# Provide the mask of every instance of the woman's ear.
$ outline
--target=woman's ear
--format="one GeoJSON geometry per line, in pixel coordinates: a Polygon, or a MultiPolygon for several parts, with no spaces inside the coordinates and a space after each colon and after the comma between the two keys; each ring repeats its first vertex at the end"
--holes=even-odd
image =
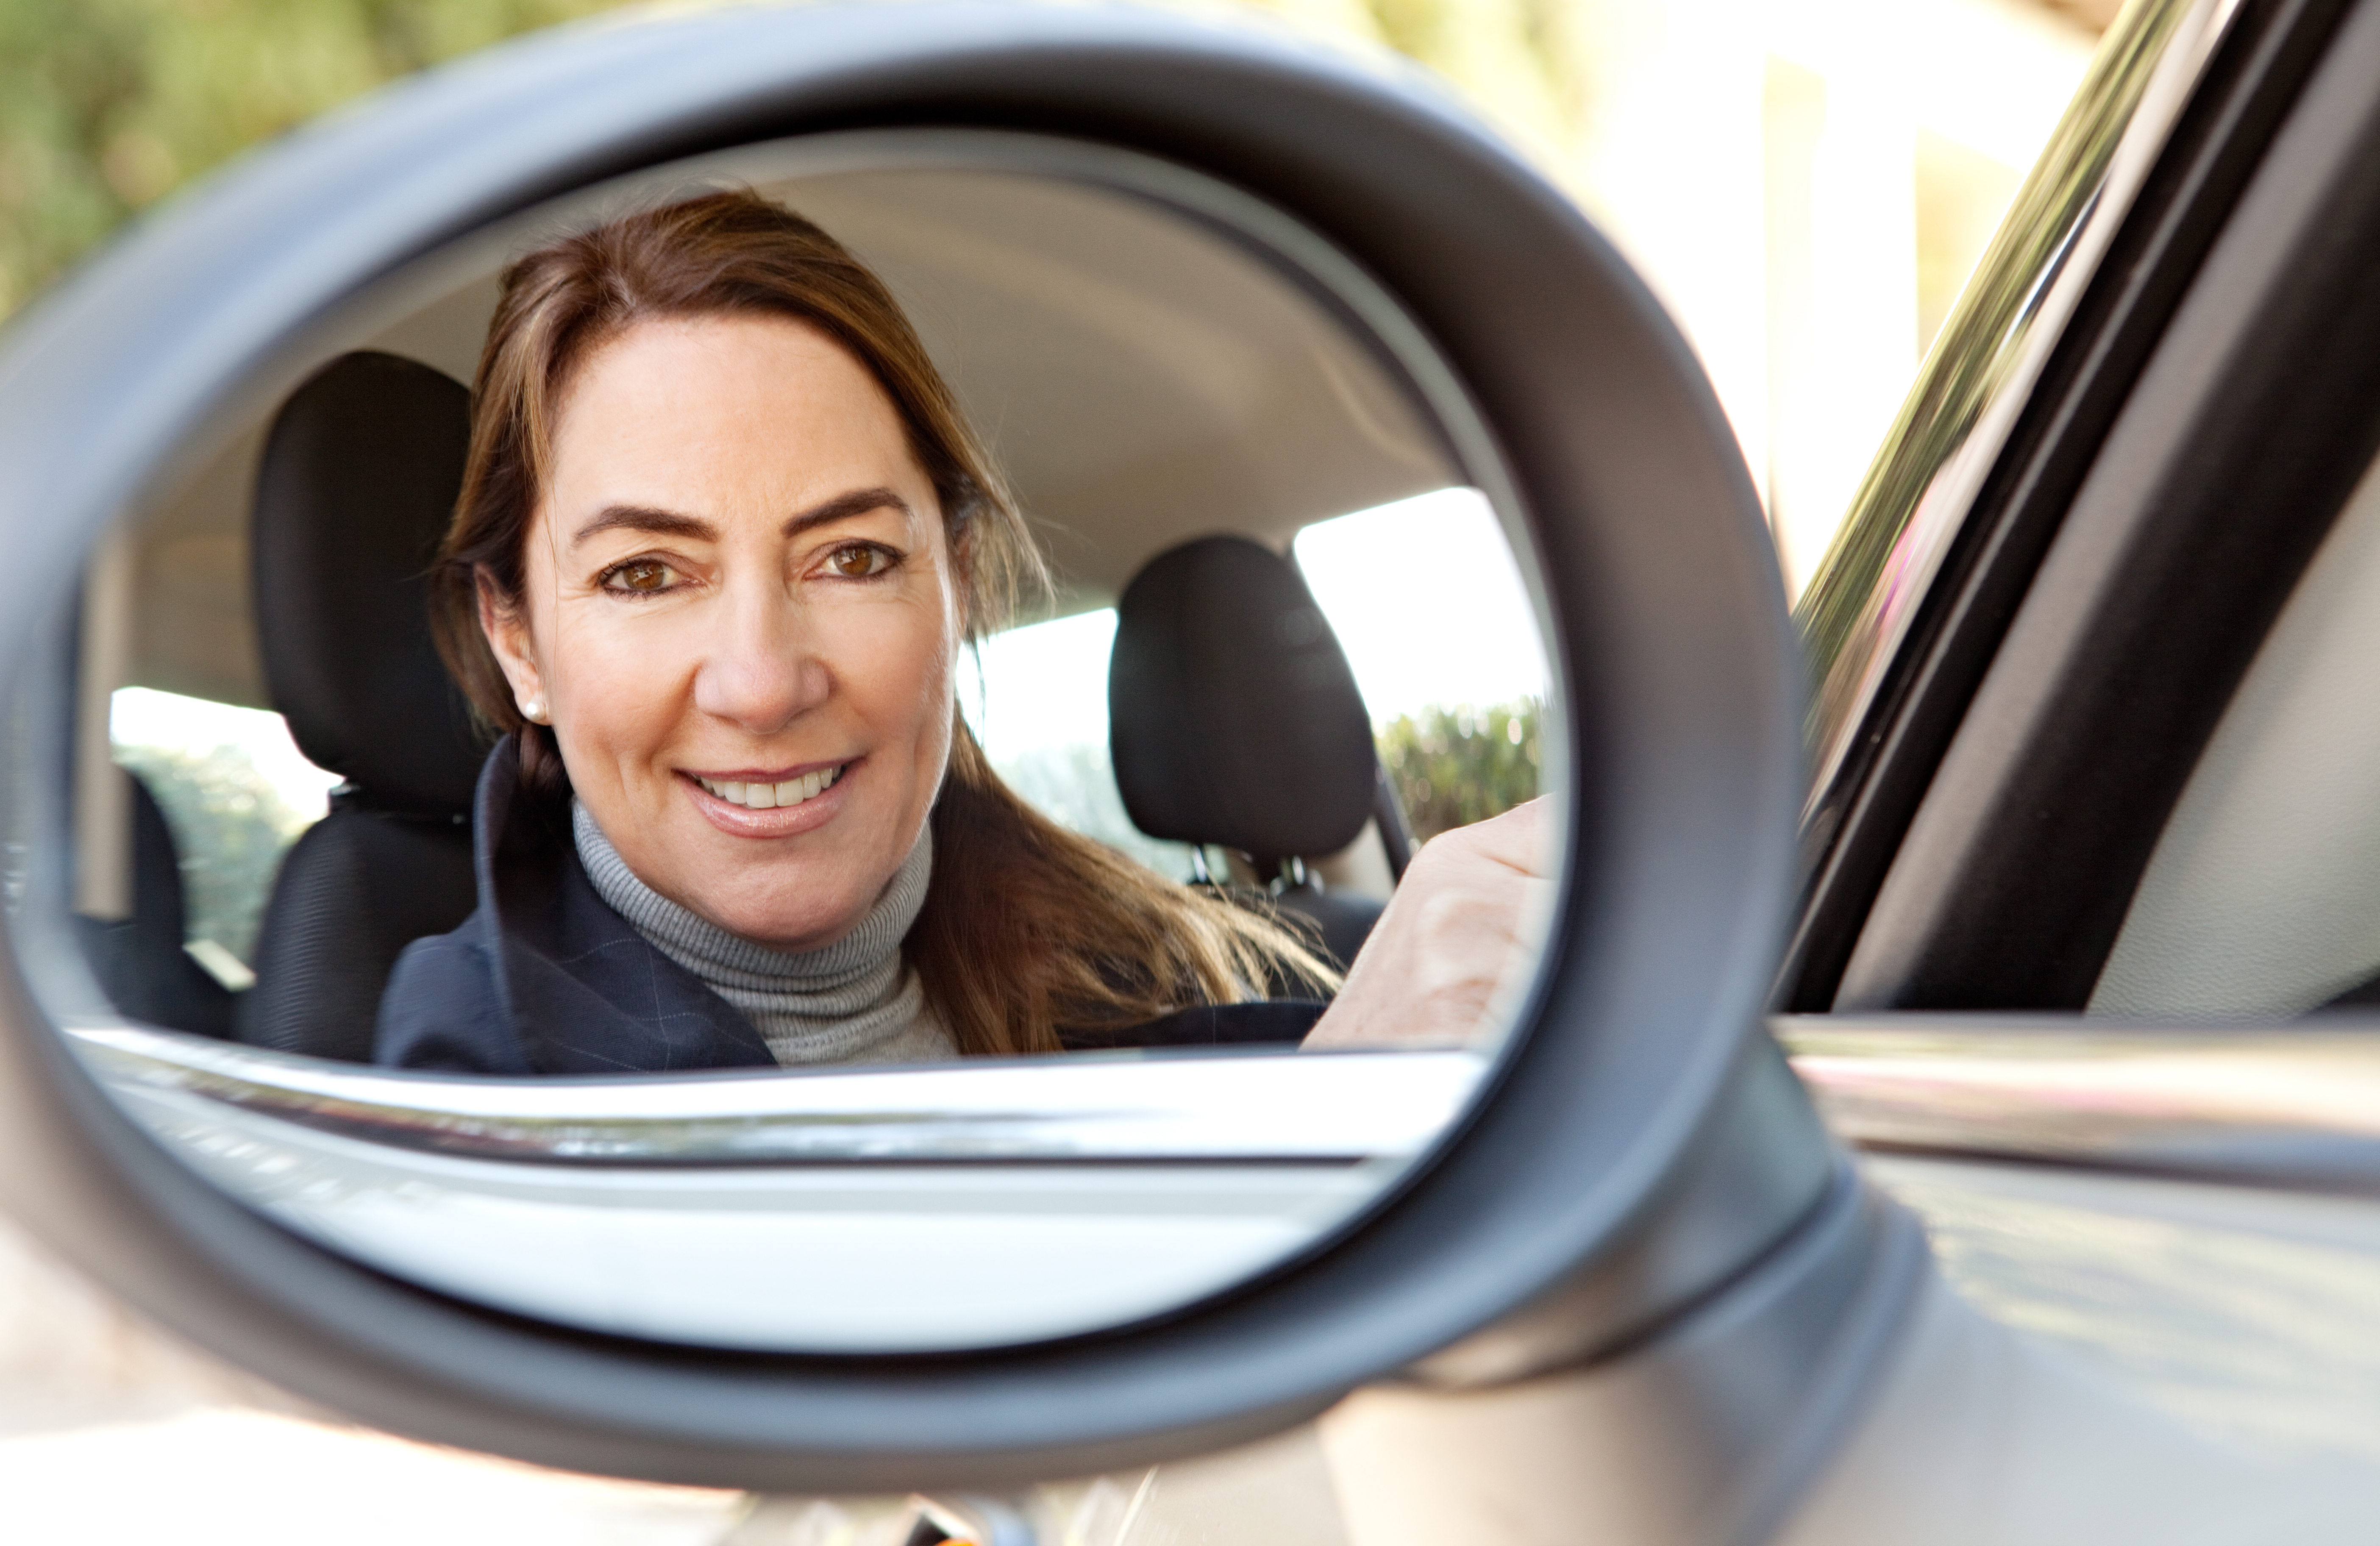
{"type": "Polygon", "coordinates": [[[957,631],[962,647],[978,637],[978,590],[974,564],[975,553],[974,521],[964,521],[947,538],[947,552],[952,590],[955,606],[957,631]]]}
{"type": "Polygon", "coordinates": [[[540,721],[547,717],[547,695],[525,608],[504,598],[492,578],[483,569],[475,578],[480,628],[512,691],[516,704],[525,718],[540,721]]]}

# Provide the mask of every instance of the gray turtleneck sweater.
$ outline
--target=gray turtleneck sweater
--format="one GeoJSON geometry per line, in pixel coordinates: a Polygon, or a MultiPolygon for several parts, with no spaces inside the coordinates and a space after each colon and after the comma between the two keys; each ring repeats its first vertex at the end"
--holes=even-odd
{"type": "Polygon", "coordinates": [[[600,895],[654,946],[718,993],[756,1026],[779,1065],[933,1061],[956,1057],[956,1045],[925,1003],[921,982],[900,948],[924,904],[931,868],[931,829],[925,831],[872,908],[843,941],[813,952],[785,952],[760,945],[720,928],[654,891],[633,874],[582,803],[572,801],[577,852],[600,895]]]}

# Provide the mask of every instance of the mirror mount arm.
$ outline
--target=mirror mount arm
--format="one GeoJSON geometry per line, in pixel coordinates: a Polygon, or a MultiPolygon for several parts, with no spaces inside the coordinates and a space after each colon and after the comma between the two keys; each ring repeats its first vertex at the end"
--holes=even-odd
{"type": "Polygon", "coordinates": [[[1746,1543],[1772,1540],[1863,1430],[1882,1375],[1907,1340],[1927,1293],[1942,1290],[1921,1225],[1845,1163],[1815,1216],[1742,1277],[1637,1345],[1517,1383],[1481,1389],[1383,1386],[1356,1393],[1322,1418],[1318,1428],[1355,1546],[1461,1539],[1478,1546],[1518,1546],[1541,1535],[1497,1533],[1475,1505],[1480,1495],[1527,1500],[1530,1521],[1561,1520],[1561,1533],[1577,1539],[1746,1543]]]}
{"type": "Polygon", "coordinates": [[[1479,1494],[1529,1499],[1531,1517],[1560,1519],[1576,1538],[1742,1542],[1769,1540],[1854,1434],[1925,1293],[1941,1282],[1916,1219],[1874,1187],[1823,1131],[1800,1083],[1766,1037],[1750,1045],[1711,1121],[1715,1133],[1660,1209],[1609,1259],[1524,1309],[1422,1362],[1400,1383],[1357,1392],[1322,1419],[1320,1430],[1358,1546],[1454,1538],[1502,1546],[1505,1537],[1480,1537],[1479,1494]],[[1663,1456],[1658,1467],[1621,1463],[1647,1453],[1663,1456]]]}

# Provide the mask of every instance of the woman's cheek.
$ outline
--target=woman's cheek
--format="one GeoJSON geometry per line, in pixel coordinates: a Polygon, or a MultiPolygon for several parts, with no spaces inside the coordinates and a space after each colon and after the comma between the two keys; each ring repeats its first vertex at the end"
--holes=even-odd
{"type": "Polygon", "coordinates": [[[838,641],[834,674],[877,735],[915,737],[934,719],[936,702],[948,697],[953,657],[938,608],[914,604],[905,597],[892,604],[852,608],[832,631],[838,641]]]}
{"type": "Polygon", "coordinates": [[[582,740],[616,749],[665,736],[672,721],[673,686],[688,676],[684,658],[694,646],[684,618],[655,616],[607,617],[600,613],[577,618],[563,632],[555,656],[563,678],[554,696],[558,708],[571,716],[582,740]],[[574,694],[569,688],[575,682],[587,689],[574,694]]]}

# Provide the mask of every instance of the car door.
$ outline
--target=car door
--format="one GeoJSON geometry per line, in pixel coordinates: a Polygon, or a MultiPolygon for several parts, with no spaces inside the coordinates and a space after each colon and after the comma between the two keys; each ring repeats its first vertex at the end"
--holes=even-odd
{"type": "MultiPolygon", "coordinates": [[[[2380,235],[2364,167],[2380,96],[2380,30],[2369,7],[2246,5],[2226,21],[2205,65],[2125,187],[2122,148],[2072,237],[2014,229],[1963,305],[1973,332],[1937,355],[1801,615],[1817,677],[1803,913],[1777,985],[1778,1030],[1841,1129],[1869,1147],[1871,1171],[1926,1215],[1955,1279],[1998,1314],[2048,1333],[2182,1420],[2234,1439],[2369,1461],[2379,1391],[2354,1290],[2372,1271],[2372,1052],[2353,1006],[2374,971],[2369,853],[2368,487],[2380,432],[2368,256],[2380,235]],[[1971,384],[2006,376],[2010,340],[2056,315],[2014,399],[1971,384]]],[[[2056,151],[2030,194],[2057,186],[2056,151]]]]}

